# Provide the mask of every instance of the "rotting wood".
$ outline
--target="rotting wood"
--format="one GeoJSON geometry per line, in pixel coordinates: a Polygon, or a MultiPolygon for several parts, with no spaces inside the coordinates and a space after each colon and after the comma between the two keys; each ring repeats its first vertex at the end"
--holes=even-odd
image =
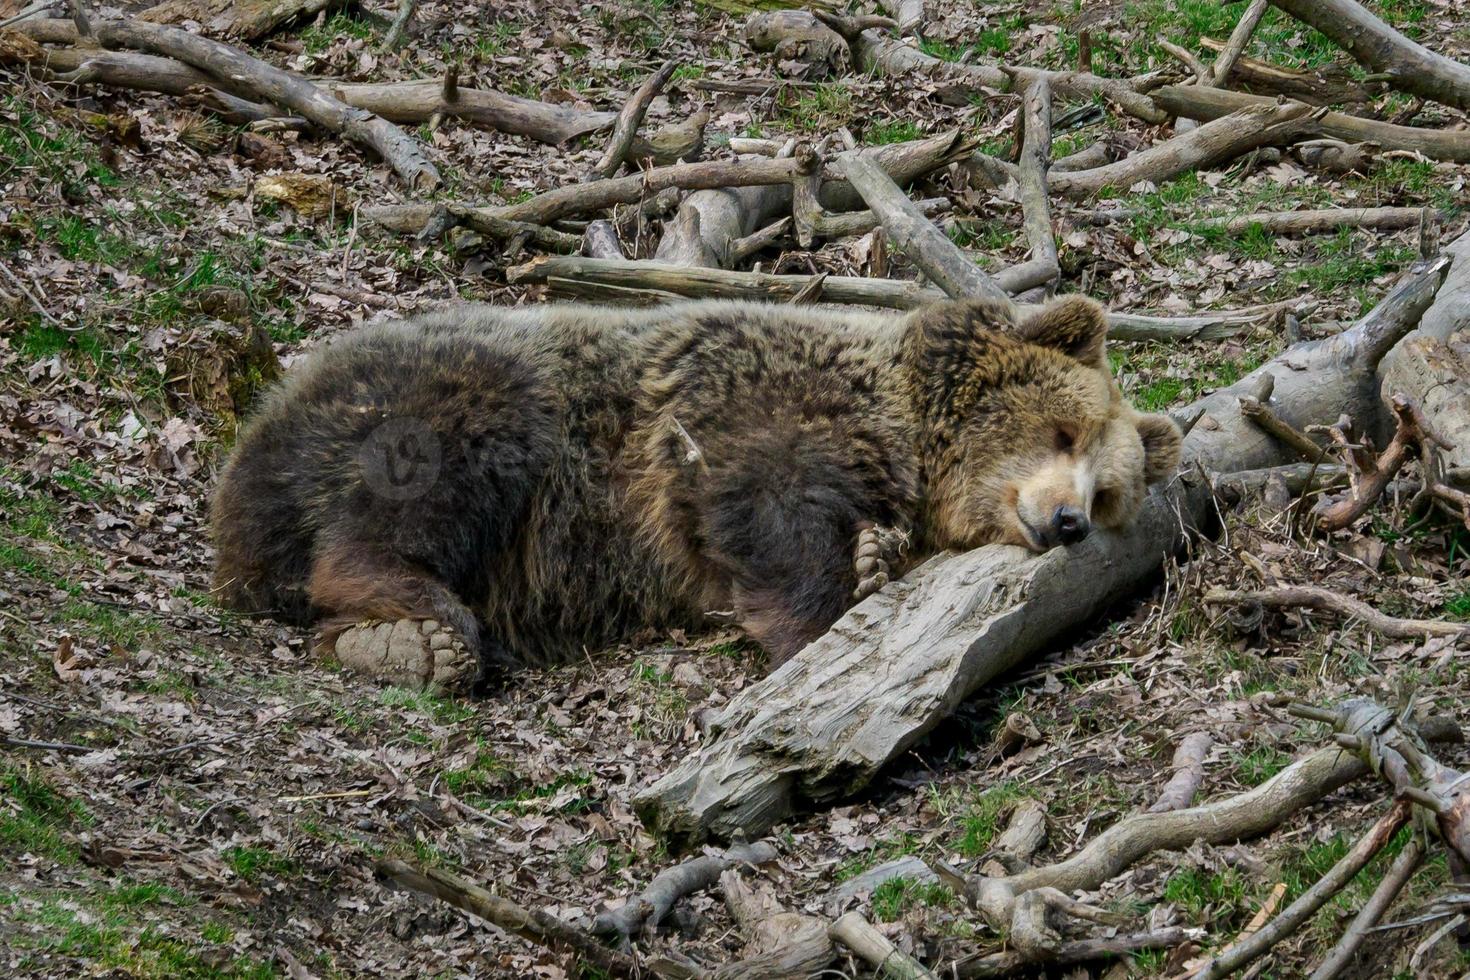
{"type": "MultiPolygon", "coordinates": [[[[1463,163],[1470,162],[1470,130],[1430,129],[1397,125],[1338,112],[1329,111],[1316,120],[1316,126],[1322,134],[1351,142],[1374,142],[1385,148],[1419,152],[1432,159],[1463,163]]],[[[1211,121],[1253,105],[1271,106],[1276,104],[1276,99],[1222,89],[1193,86],[1165,85],[1149,93],[1153,101],[1170,114],[1211,121]]]]}
{"type": "MultiPolygon", "coordinates": [[[[1229,78],[1214,87],[1235,87],[1254,94],[1291,99],[1315,105],[1367,105],[1375,98],[1374,91],[1367,85],[1359,81],[1342,65],[1332,64],[1306,69],[1290,68],[1241,55],[1232,66],[1229,78]]],[[[1201,47],[1220,53],[1227,43],[1203,35],[1199,40],[1201,47]]]]}
{"type": "Polygon", "coordinates": [[[1396,349],[1394,362],[1383,371],[1384,391],[1405,396],[1418,407],[1444,443],[1433,452],[1440,471],[1431,478],[1464,484],[1470,474],[1470,329],[1441,340],[1429,334],[1410,336],[1396,349]]]}
{"type": "Polygon", "coordinates": [[[1360,600],[1321,586],[1291,585],[1239,591],[1213,590],[1205,594],[1203,601],[1211,605],[1256,605],[1273,608],[1308,608],[1333,612],[1352,620],[1357,620],[1383,636],[1395,639],[1421,639],[1432,636],[1470,637],[1470,624],[1441,620],[1408,619],[1386,615],[1360,600]]]}
{"type": "Polygon", "coordinates": [[[848,611],[829,631],[767,677],[745,689],[714,719],[701,749],[637,794],[634,804],[647,826],[679,845],[737,834],[757,835],[803,806],[821,806],[853,793],[944,718],[971,693],[1134,588],[1189,538],[1192,528],[1207,526],[1215,510],[1209,482],[1196,474],[1263,467],[1288,461],[1282,447],[1239,415],[1238,397],[1256,387],[1260,374],[1274,373],[1277,410],[1296,425],[1337,416],[1345,409],[1370,411],[1377,407],[1374,367],[1386,351],[1417,323],[1441,282],[1447,263],[1439,261],[1405,279],[1368,315],[1334,338],[1300,344],[1233,385],[1198,401],[1194,407],[1211,425],[1196,425],[1184,441],[1185,470],[1151,494],[1134,524],[1120,531],[1096,534],[1073,548],[1034,555],[1016,547],[990,546],[966,553],[936,556],[848,611]]]}
{"type": "Polygon", "coordinates": [[[871,157],[853,156],[845,161],[846,176],[882,223],[893,245],[899,249],[950,297],[990,298],[1009,307],[1011,302],[1004,289],[982,270],[924,215],[871,157]]]}
{"type": "Polygon", "coordinates": [[[416,140],[389,121],[366,110],[347,105],[303,77],[280,70],[233,47],[174,28],[133,21],[98,21],[94,26],[97,39],[106,46],[140,49],[178,59],[212,76],[216,86],[242,98],[269,102],[297,113],[317,125],[371,148],[393,168],[411,189],[432,190],[440,184],[440,174],[416,140]]]}
{"type": "Polygon", "coordinates": [[[1400,90],[1462,109],[1470,109],[1470,67],[1433,51],[1406,37],[1353,0],[1270,0],[1271,4],[1299,21],[1316,29],[1345,50],[1367,69],[1400,90]]]}
{"type": "Polygon", "coordinates": [[[345,0],[165,0],[140,12],[137,16],[139,20],[160,24],[176,24],[190,21],[197,22],[212,33],[254,41],[265,36],[293,21],[309,18],[333,9],[346,6],[345,0]]]}

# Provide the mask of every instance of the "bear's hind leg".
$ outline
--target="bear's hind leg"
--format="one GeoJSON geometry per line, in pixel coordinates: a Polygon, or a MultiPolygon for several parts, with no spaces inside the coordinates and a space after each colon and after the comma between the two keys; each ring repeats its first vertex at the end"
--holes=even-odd
{"type": "Polygon", "coordinates": [[[322,615],[313,652],[336,660],[344,666],[395,685],[441,691],[466,692],[480,679],[480,621],[450,588],[426,573],[357,542],[329,545],[315,558],[308,588],[311,603],[322,615]]]}

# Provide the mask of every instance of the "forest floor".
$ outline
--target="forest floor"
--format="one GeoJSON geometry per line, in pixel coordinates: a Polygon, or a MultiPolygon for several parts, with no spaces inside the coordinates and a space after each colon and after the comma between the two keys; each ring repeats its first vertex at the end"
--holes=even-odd
{"type": "MultiPolygon", "coordinates": [[[[696,718],[764,674],[761,653],[734,633],[655,637],[551,671],[524,671],[488,700],[452,700],[376,685],[313,659],[305,632],[229,614],[210,599],[207,497],[248,395],[230,378],[190,384],[224,304],[269,335],[283,364],[356,324],[469,298],[505,305],[538,301],[536,287],[507,287],[497,247],[469,236],[430,245],[356,224],[353,204],[393,200],[387,167],[342,140],[281,133],[249,139],[164,95],[53,85],[0,68],[0,261],[33,292],[0,312],[0,736],[76,746],[0,748],[0,971],[20,976],[566,976],[566,959],[373,878],[374,861],[397,856],[456,870],[518,901],[579,923],[637,890],[673,859],[633,816],[630,798],[700,742],[696,718]],[[312,219],[251,192],[258,175],[281,170],[329,176],[340,191],[330,214],[312,219]],[[100,131],[77,108],[111,115],[100,131]]],[[[1470,662],[1453,641],[1388,641],[1328,614],[1270,612],[1246,632],[1200,601],[1205,589],[1247,581],[1251,554],[1281,581],[1328,584],[1394,615],[1470,620],[1470,531],[1447,524],[1415,528],[1387,501],[1351,531],[1309,537],[1266,506],[1226,515],[1226,531],[1101,624],[986,690],[854,800],[778,827],[779,862],[759,872],[793,908],[824,909],[832,887],[876,864],[909,853],[975,869],[1020,799],[1046,808],[1050,861],[1156,798],[1180,735],[1203,728],[1215,736],[1202,798],[1238,793],[1330,740],[1319,726],[1289,718],[1268,703],[1279,692],[1326,705],[1362,693],[1394,704],[1407,693],[1464,721],[1470,662]],[[1036,738],[1004,755],[995,735],[1015,712],[1034,722],[1036,738]]],[[[505,0],[462,19],[455,5],[432,0],[403,50],[381,49],[391,5],[358,6],[279,33],[254,52],[288,69],[358,81],[432,77],[473,51],[460,83],[612,110],[665,57],[682,63],[650,124],[709,108],[711,155],[731,136],[825,135],[845,126],[862,143],[894,142],[955,127],[1000,152],[1010,140],[1013,95],[953,107],[913,80],[855,76],[748,96],[701,92],[694,80],[769,77],[777,66],[740,43],[743,19],[695,2],[505,0]]],[[[1294,300],[1310,333],[1325,333],[1367,311],[1417,254],[1417,233],[1356,230],[1298,238],[1209,232],[1203,218],[1299,207],[1403,205],[1442,209],[1444,242],[1465,230],[1470,167],[1396,157],[1349,176],[1250,161],[1114,193],[1130,216],[1099,225],[1082,218],[1107,202],[1055,203],[1064,291],[1086,291],[1119,310],[1168,314],[1294,300]]],[[[1336,861],[1383,809],[1384,787],[1365,779],[1245,846],[1254,861],[1207,846],[1155,855],[1109,886],[1107,902],[1157,923],[1204,926],[1216,947],[1239,933],[1279,882],[1290,900],[1336,861]]],[[[420,130],[447,181],[439,197],[494,204],[578,180],[603,148],[599,137],[562,149],[449,120],[420,130]]],[[[930,0],[930,54],[1062,67],[1075,59],[1077,5],[1038,0],[999,5],[930,0]]],[[[1149,410],[1177,406],[1233,381],[1283,348],[1280,328],[1209,344],[1114,344],[1112,358],[1128,396],[1149,410]]],[[[1121,75],[1171,64],[1159,36],[1200,52],[1200,36],[1227,37],[1245,4],[1131,0],[1090,11],[1098,72],[1121,75]]],[[[927,963],[1003,944],[945,889],[899,879],[849,901],[927,963]]],[[[1026,257],[1018,204],[946,185],[956,203],[950,234],[1000,268],[1026,257]]],[[[1259,976],[1299,977],[1324,951],[1385,868],[1386,856],[1276,952],[1259,976]]],[[[718,963],[737,942],[727,911],[712,894],[693,897],[654,944],[718,963]]],[[[1375,9],[1449,56],[1470,61],[1470,20],[1451,3],[1393,0],[1375,9]]],[[[1318,66],[1343,57],[1327,40],[1271,9],[1247,53],[1288,65],[1318,66]]],[[[863,273],[869,252],[861,239],[765,256],[765,271],[863,273]]],[[[1103,137],[1138,148],[1164,132],[1105,113],[1058,138],[1057,156],[1103,137]]],[[[1358,977],[1396,975],[1423,934],[1374,937],[1358,977]]],[[[1179,969],[1167,951],[1138,954],[1068,976],[1167,976],[1179,969]]],[[[1400,902],[1405,917],[1448,879],[1439,856],[1400,902]]],[[[1446,943],[1433,955],[1431,976],[1466,974],[1470,958],[1446,943]]],[[[1463,116],[1431,105],[1419,121],[1464,125],[1463,116]]],[[[1470,767],[1470,748],[1444,747],[1445,764],[1470,767]]],[[[652,228],[630,251],[649,255],[652,228]]]]}

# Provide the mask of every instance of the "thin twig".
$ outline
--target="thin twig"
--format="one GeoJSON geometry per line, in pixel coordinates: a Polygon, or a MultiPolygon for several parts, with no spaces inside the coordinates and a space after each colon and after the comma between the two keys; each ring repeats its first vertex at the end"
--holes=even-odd
{"type": "Polygon", "coordinates": [[[1396,639],[1415,639],[1427,636],[1470,636],[1470,624],[1436,620],[1405,619],[1386,615],[1359,600],[1320,586],[1296,585],[1244,591],[1211,590],[1203,599],[1208,604],[1249,605],[1255,604],[1277,608],[1303,607],[1335,612],[1360,621],[1382,635],[1396,639]]]}

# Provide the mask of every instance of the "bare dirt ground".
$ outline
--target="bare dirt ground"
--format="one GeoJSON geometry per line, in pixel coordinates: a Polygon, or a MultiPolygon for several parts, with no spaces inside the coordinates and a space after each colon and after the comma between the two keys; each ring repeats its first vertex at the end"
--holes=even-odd
{"type": "MultiPolygon", "coordinates": [[[[280,133],[246,137],[171,97],[36,82],[23,69],[0,69],[0,263],[26,287],[0,314],[0,729],[0,967],[20,976],[567,976],[573,962],[374,879],[374,861],[393,856],[455,869],[511,898],[578,923],[636,890],[673,859],[634,817],[629,799],[701,739],[695,718],[764,673],[761,654],[734,634],[658,636],[548,672],[523,672],[487,701],[455,701],[374,685],[313,659],[305,633],[228,614],[209,598],[206,496],[259,376],[215,369],[222,319],[265,330],[283,363],[353,325],[464,298],[536,303],[536,291],[504,285],[505,255],[471,235],[429,245],[358,225],[352,208],[401,193],[382,163],[340,140],[280,133]],[[327,214],[313,219],[251,191],[259,176],[280,171],[327,175],[339,190],[327,214]]],[[[1394,703],[1407,693],[1465,721],[1466,652],[1451,641],[1389,641],[1332,615],[1275,611],[1244,627],[1200,602],[1207,587],[1256,582],[1247,555],[1283,582],[1325,583],[1396,615],[1470,620],[1470,530],[1443,523],[1415,527],[1388,501],[1350,532],[1306,537],[1268,506],[1226,515],[1226,531],[1096,628],[986,691],[857,799],[778,828],[779,863],[758,873],[793,907],[819,909],[837,882],[905,853],[977,869],[1018,800],[1038,799],[1048,814],[1044,861],[1060,857],[1157,796],[1179,737],[1202,728],[1214,735],[1203,799],[1253,786],[1328,738],[1269,705],[1281,692],[1325,704],[1359,693],[1394,703]],[[996,734],[1016,712],[1034,722],[1036,737],[1003,755],[996,734]]],[[[434,77],[473,51],[461,83],[610,110],[664,57],[683,65],[649,116],[653,126],[709,108],[711,155],[731,136],[825,135],[845,125],[861,143],[893,142],[958,126],[998,152],[1009,143],[1016,96],[951,106],[915,80],[858,76],[737,96],[700,91],[694,81],[779,76],[781,66],[741,45],[742,18],[698,3],[511,0],[475,10],[426,2],[402,51],[382,50],[390,6],[353,7],[277,34],[255,53],[292,70],[353,80],[434,77]]],[[[1084,218],[1110,202],[1055,203],[1065,291],[1087,291],[1118,309],[1166,314],[1296,300],[1309,333],[1325,333],[1371,307],[1416,253],[1416,232],[1353,231],[1297,238],[1207,232],[1202,218],[1305,206],[1402,204],[1442,209],[1446,242],[1464,229],[1469,167],[1398,156],[1346,176],[1261,159],[1109,194],[1129,215],[1100,225],[1084,218]]],[[[1328,868],[1383,810],[1384,787],[1363,779],[1248,846],[1157,854],[1107,888],[1106,902],[1154,923],[1207,927],[1206,947],[1228,943],[1281,882],[1289,900],[1328,868]]],[[[603,149],[599,137],[562,149],[448,120],[420,130],[447,180],[441,198],[500,204],[579,178],[603,149]]],[[[931,3],[930,54],[1058,67],[1073,63],[1080,4],[965,4],[931,3]]],[[[1116,344],[1112,358],[1132,399],[1158,410],[1233,381],[1284,345],[1275,324],[1239,338],[1191,345],[1116,344]]],[[[1244,3],[1138,1],[1088,8],[1099,72],[1120,75],[1173,64],[1155,43],[1227,36],[1244,3]]],[[[899,880],[851,900],[901,946],[929,963],[1005,944],[944,888],[899,880]]],[[[1019,206],[934,177],[957,201],[950,234],[999,268],[1026,257],[1019,206]]],[[[1387,855],[1269,959],[1259,976],[1304,976],[1381,875],[1387,855]]],[[[713,962],[729,959],[737,938],[717,895],[701,895],[653,943],[713,962]]],[[[1470,18],[1452,2],[1392,0],[1379,13],[1463,61],[1470,57],[1470,18]]],[[[1248,54],[1316,67],[1342,57],[1328,41],[1271,10],[1248,54]]],[[[765,271],[864,273],[870,245],[865,238],[763,257],[765,271]]],[[[1162,135],[1127,117],[1105,115],[1058,136],[1057,156],[1102,137],[1135,148],[1162,135]]],[[[1377,935],[1355,976],[1402,976],[1423,929],[1377,935]]],[[[1181,961],[1165,950],[1097,964],[1067,976],[1173,976],[1181,961]]],[[[1395,912],[1404,918],[1446,884],[1444,858],[1435,856],[1395,912]]],[[[1429,957],[1426,976],[1461,976],[1470,965],[1451,940],[1429,957]]],[[[1430,105],[1419,121],[1464,125],[1463,115],[1430,105]]],[[[1440,760],[1466,769],[1470,749],[1447,746],[1440,760]]],[[[651,225],[635,245],[642,257],[657,239],[651,225]]]]}

